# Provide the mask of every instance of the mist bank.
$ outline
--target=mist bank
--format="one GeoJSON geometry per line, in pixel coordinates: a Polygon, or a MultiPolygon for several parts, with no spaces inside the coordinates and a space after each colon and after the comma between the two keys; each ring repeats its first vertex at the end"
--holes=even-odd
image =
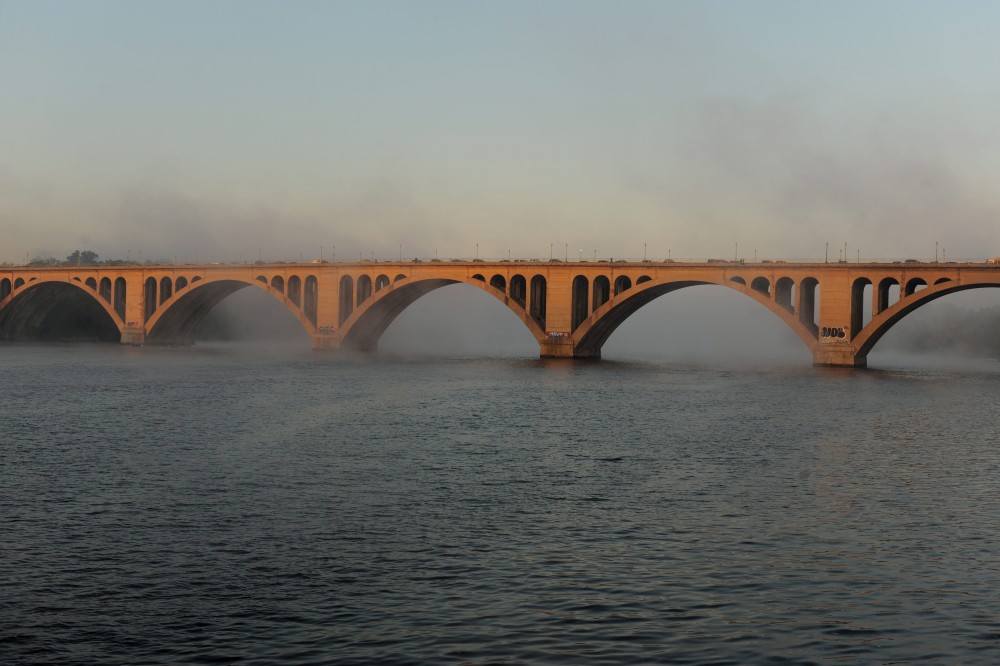
{"type": "Polygon", "coordinates": [[[927,307],[905,318],[893,327],[877,345],[875,349],[897,351],[917,354],[930,353],[943,353],[982,358],[1000,358],[1000,305],[996,306],[973,309],[950,303],[935,303],[933,307],[927,307]]]}
{"type": "MultiPolygon", "coordinates": [[[[606,359],[647,357],[689,360],[738,360],[799,363],[809,363],[809,351],[782,322],[745,297],[722,289],[705,286],[681,290],[652,302],[623,323],[607,342],[602,352],[606,359]]],[[[498,302],[465,285],[454,285],[433,291],[408,308],[392,324],[378,344],[381,353],[409,355],[474,355],[535,357],[539,347],[517,317],[498,302]]],[[[983,293],[957,295],[926,305],[897,323],[877,344],[874,352],[900,352],[910,354],[945,354],[1000,359],[1000,304],[993,305],[997,295],[983,289],[983,293]]],[[[309,348],[309,337],[295,318],[270,296],[255,289],[242,289],[209,312],[195,336],[202,341],[266,341],[309,348]]]]}

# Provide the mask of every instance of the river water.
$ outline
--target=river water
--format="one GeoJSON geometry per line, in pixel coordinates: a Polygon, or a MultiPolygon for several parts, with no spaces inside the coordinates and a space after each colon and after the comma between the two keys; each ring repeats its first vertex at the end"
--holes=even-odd
{"type": "Polygon", "coordinates": [[[7,345],[0,348],[0,582],[0,661],[7,663],[681,663],[996,663],[1000,658],[1000,363],[858,371],[791,366],[733,366],[655,361],[576,363],[517,358],[360,358],[227,345],[166,349],[89,345],[7,345]]]}

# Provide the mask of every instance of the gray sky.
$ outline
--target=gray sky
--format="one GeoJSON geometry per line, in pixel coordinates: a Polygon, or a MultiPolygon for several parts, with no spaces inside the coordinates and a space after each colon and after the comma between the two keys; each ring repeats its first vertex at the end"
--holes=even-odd
{"type": "Polygon", "coordinates": [[[547,257],[550,245],[601,257],[641,256],[706,257],[740,255],[792,259],[822,258],[825,243],[873,258],[932,257],[937,241],[951,259],[998,255],[1000,111],[1000,5],[990,2],[605,1],[420,2],[54,2],[0,1],[0,262],[88,247],[102,256],[186,260],[292,259],[337,253],[337,258],[413,256],[472,257],[478,242],[482,257],[547,257]]]}

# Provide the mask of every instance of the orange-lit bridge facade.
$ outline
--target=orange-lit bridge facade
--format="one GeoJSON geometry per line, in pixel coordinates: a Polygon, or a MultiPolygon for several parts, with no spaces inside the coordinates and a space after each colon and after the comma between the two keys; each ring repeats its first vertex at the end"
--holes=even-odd
{"type": "Polygon", "coordinates": [[[693,285],[714,285],[733,290],[760,304],[792,329],[810,351],[816,365],[863,367],[873,346],[890,327],[923,304],[951,293],[972,288],[1000,286],[1000,266],[988,264],[896,262],[892,263],[680,262],[538,262],[534,261],[466,262],[401,262],[123,266],[95,266],[0,269],[0,340],[36,339],[65,304],[84,299],[108,331],[123,344],[191,344],[198,324],[214,306],[241,288],[260,288],[285,306],[310,335],[314,349],[376,350],[380,336],[398,315],[430,291],[457,282],[472,285],[507,306],[537,340],[541,357],[600,358],[603,343],[629,316],[659,296],[693,285]]]}

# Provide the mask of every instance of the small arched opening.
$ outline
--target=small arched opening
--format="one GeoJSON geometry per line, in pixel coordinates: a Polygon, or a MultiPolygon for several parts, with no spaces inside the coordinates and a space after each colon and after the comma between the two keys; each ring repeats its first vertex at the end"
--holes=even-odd
{"type": "Polygon", "coordinates": [[[770,296],[770,282],[766,277],[758,276],[751,281],[751,289],[766,296],[770,296]]]}
{"type": "Polygon", "coordinates": [[[127,285],[126,280],[122,277],[115,278],[113,289],[113,308],[120,318],[124,320],[125,316],[127,296],[127,285]]]}
{"type": "Polygon", "coordinates": [[[168,300],[173,294],[173,281],[168,277],[163,277],[160,282],[160,288],[159,303],[162,304],[168,300]]]}
{"type": "Polygon", "coordinates": [[[275,290],[284,295],[285,287],[285,281],[283,276],[278,275],[272,277],[271,282],[271,287],[275,290]]]}
{"type": "Polygon", "coordinates": [[[357,304],[360,305],[370,298],[372,293],[372,278],[368,275],[360,275],[357,280],[357,304]]]}
{"type": "Polygon", "coordinates": [[[865,277],[861,277],[856,279],[852,285],[851,294],[851,312],[850,335],[851,339],[854,339],[871,319],[871,314],[872,284],[871,280],[865,277]]]}
{"type": "Polygon", "coordinates": [[[592,293],[592,303],[591,307],[592,311],[596,310],[610,300],[610,293],[611,287],[609,278],[602,275],[594,278],[592,293]]]}
{"type": "Polygon", "coordinates": [[[99,294],[108,304],[112,303],[112,282],[109,278],[105,277],[100,280],[99,287],[99,294]]]}
{"type": "Polygon", "coordinates": [[[545,277],[541,275],[534,275],[530,284],[531,289],[530,298],[530,316],[537,322],[541,328],[545,329],[546,308],[547,286],[545,277]]]}
{"type": "Polygon", "coordinates": [[[817,336],[819,331],[818,324],[820,301],[820,286],[818,280],[812,277],[807,277],[800,282],[800,286],[798,290],[798,309],[800,323],[817,336]]]}
{"type": "Polygon", "coordinates": [[[894,278],[888,277],[881,280],[878,285],[876,310],[879,314],[898,302],[900,295],[899,281],[894,278]]]}
{"type": "Polygon", "coordinates": [[[375,292],[379,292],[390,284],[390,280],[388,276],[384,274],[377,275],[375,282],[375,292]]]}
{"type": "Polygon", "coordinates": [[[526,306],[526,297],[527,285],[525,277],[519,274],[516,274],[510,278],[510,297],[522,307],[526,306]]]}
{"type": "Polygon", "coordinates": [[[619,275],[614,282],[614,294],[616,296],[632,287],[632,283],[630,277],[623,275],[619,275]]]}
{"type": "Polygon", "coordinates": [[[310,275],[306,277],[304,287],[304,305],[303,310],[308,320],[315,326],[317,322],[318,306],[318,282],[316,276],[310,275]]]}
{"type": "Polygon", "coordinates": [[[794,302],[793,297],[794,287],[794,281],[788,277],[780,277],[775,284],[775,302],[780,306],[790,312],[794,312],[794,302]]]}
{"type": "Polygon", "coordinates": [[[905,286],[905,295],[908,296],[912,295],[918,291],[927,287],[927,283],[924,279],[917,277],[918,278],[913,278],[908,281],[905,286]]]}
{"type": "Polygon", "coordinates": [[[157,282],[155,278],[151,277],[145,280],[144,287],[144,317],[147,321],[155,312],[157,307],[157,282]]]}
{"type": "Polygon", "coordinates": [[[575,330],[589,315],[589,281],[585,276],[579,275],[573,279],[572,286],[571,321],[571,330],[575,330]]]}
{"type": "Polygon", "coordinates": [[[302,285],[300,276],[293,275],[289,277],[287,284],[287,296],[289,300],[297,306],[301,306],[301,291],[302,285]]]}
{"type": "Polygon", "coordinates": [[[493,276],[490,280],[490,285],[499,291],[506,293],[506,278],[502,275],[498,274],[493,276]]]}
{"type": "Polygon", "coordinates": [[[345,275],[341,277],[339,284],[339,303],[338,322],[341,325],[349,318],[353,311],[353,303],[354,291],[353,278],[349,275],[345,275]]]}

